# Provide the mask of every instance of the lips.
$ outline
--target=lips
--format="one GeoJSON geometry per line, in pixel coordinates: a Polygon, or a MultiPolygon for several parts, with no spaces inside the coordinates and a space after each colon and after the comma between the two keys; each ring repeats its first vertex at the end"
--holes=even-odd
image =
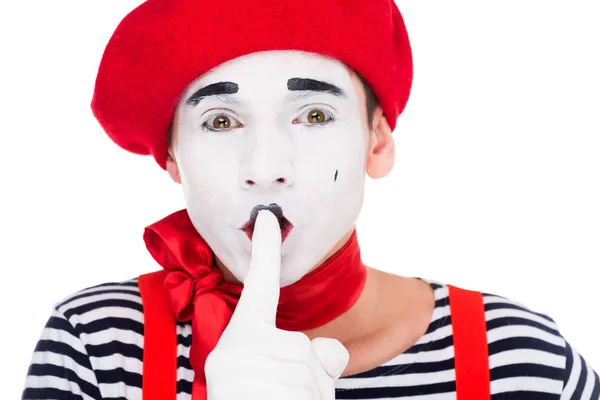
{"type": "Polygon", "coordinates": [[[281,207],[275,203],[271,203],[271,204],[267,206],[263,205],[259,205],[253,208],[250,214],[250,218],[240,229],[245,232],[249,239],[252,240],[253,233],[257,216],[260,211],[265,209],[270,211],[276,216],[279,223],[280,228],[282,236],[282,242],[284,241],[293,228],[292,224],[283,214],[281,207]]]}

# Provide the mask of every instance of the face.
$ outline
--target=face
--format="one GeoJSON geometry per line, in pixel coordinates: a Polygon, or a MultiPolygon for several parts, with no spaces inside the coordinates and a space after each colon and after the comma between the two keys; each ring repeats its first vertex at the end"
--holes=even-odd
{"type": "Polygon", "coordinates": [[[341,62],[323,56],[293,51],[275,51],[251,54],[225,63],[201,76],[185,90],[177,107],[174,123],[173,156],[167,163],[171,176],[182,184],[187,209],[192,223],[230,273],[242,283],[249,267],[253,218],[261,208],[269,208],[279,217],[283,240],[282,253],[281,286],[294,283],[316,266],[352,231],[362,205],[366,170],[373,152],[384,147],[389,151],[389,140],[383,140],[367,126],[364,93],[356,75],[341,62]]]}

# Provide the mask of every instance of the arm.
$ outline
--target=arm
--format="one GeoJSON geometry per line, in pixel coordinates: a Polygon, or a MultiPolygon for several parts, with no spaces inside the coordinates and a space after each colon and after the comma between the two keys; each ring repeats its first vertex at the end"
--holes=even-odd
{"type": "Polygon", "coordinates": [[[55,309],[48,321],[36,346],[28,372],[22,397],[23,400],[43,399],[101,399],[95,374],[93,370],[85,347],[75,329],[65,317],[55,309]]]}
{"type": "Polygon", "coordinates": [[[586,361],[566,342],[565,352],[566,360],[564,379],[563,391],[561,396],[561,400],[581,399],[600,400],[600,379],[598,375],[586,361]]]}

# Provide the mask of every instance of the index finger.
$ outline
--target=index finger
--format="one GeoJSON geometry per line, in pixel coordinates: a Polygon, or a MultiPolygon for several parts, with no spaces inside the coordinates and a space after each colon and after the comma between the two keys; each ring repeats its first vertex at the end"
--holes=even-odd
{"type": "Polygon", "coordinates": [[[275,325],[276,316],[280,292],[280,279],[282,238],[279,223],[276,216],[268,210],[261,210],[256,219],[252,239],[252,246],[249,270],[244,282],[244,288],[233,316],[247,318],[275,325]]]}

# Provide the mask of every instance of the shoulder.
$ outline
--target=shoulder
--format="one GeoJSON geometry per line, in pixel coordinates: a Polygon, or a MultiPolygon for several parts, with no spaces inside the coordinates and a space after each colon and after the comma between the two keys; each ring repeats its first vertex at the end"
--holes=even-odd
{"type": "MultiPolygon", "coordinates": [[[[536,311],[518,302],[502,296],[483,292],[482,294],[487,335],[491,388],[493,394],[507,393],[515,391],[530,394],[558,395],[562,393],[566,374],[567,354],[567,344],[556,323],[550,316],[536,311]]],[[[435,282],[434,289],[447,295],[449,286],[435,282]]],[[[450,320],[453,313],[450,306],[450,320]]]]}
{"type": "MultiPolygon", "coordinates": [[[[562,335],[556,322],[548,315],[532,309],[525,305],[503,296],[482,292],[488,349],[491,394],[496,398],[593,399],[600,399],[600,378],[589,363],[578,353],[562,335]]],[[[452,316],[456,310],[452,311],[449,286],[438,282],[428,281],[436,294],[436,312],[432,321],[439,320],[441,316],[446,316],[448,327],[453,330],[449,334],[454,342],[454,334],[452,324],[452,316]]]]}
{"type": "MultiPolygon", "coordinates": [[[[566,342],[560,333],[558,325],[549,315],[534,310],[521,303],[500,295],[482,292],[488,343],[490,347],[490,357],[508,350],[522,349],[540,351],[545,355],[552,354],[563,358],[563,367],[566,346],[566,342]]],[[[451,317],[453,313],[450,304],[450,291],[448,285],[436,281],[426,280],[435,292],[436,308],[444,308],[451,317]]],[[[530,357],[534,352],[528,352],[530,357]]]]}
{"type": "Polygon", "coordinates": [[[489,360],[492,389],[498,392],[521,387],[531,391],[560,394],[564,385],[566,362],[566,341],[561,334],[556,323],[550,316],[533,310],[522,304],[499,295],[483,293],[488,342],[489,360]]]}
{"type": "Polygon", "coordinates": [[[488,293],[483,293],[485,315],[489,344],[496,343],[496,351],[501,351],[503,346],[523,348],[564,356],[566,343],[559,331],[559,327],[549,315],[535,311],[520,303],[502,296],[488,293]]]}
{"type": "Polygon", "coordinates": [[[54,306],[56,311],[63,315],[80,334],[95,334],[112,328],[131,331],[143,336],[143,308],[137,278],[125,281],[105,283],[81,290],[68,296],[54,306]]]}
{"type": "Polygon", "coordinates": [[[141,387],[141,379],[143,348],[143,316],[141,299],[136,278],[127,281],[107,283],[84,289],[68,296],[55,305],[51,316],[43,330],[41,337],[35,349],[27,380],[23,398],[74,398],[74,393],[82,395],[86,398],[117,398],[124,388],[135,397],[141,387]]]}

